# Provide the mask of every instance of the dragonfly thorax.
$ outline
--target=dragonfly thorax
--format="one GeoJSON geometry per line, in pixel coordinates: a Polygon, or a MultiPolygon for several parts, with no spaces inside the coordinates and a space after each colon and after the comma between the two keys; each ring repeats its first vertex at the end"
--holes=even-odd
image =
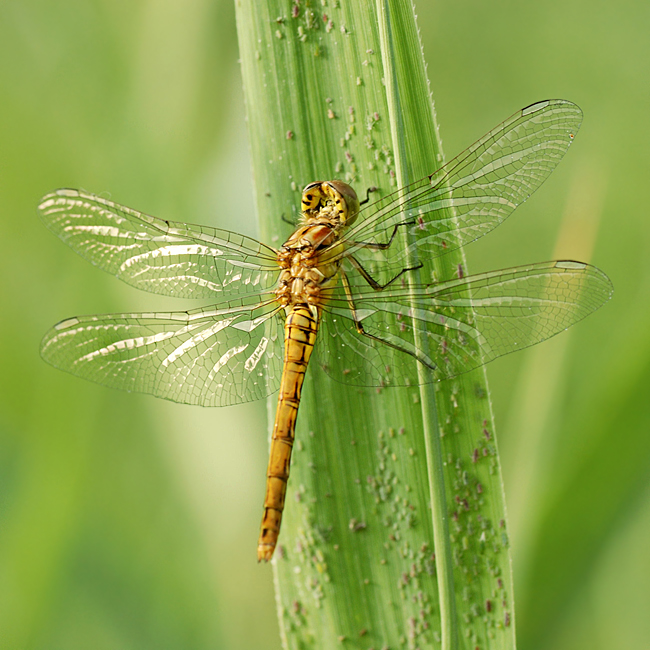
{"type": "Polygon", "coordinates": [[[285,306],[301,304],[318,305],[325,300],[324,290],[336,282],[335,278],[341,262],[333,262],[323,259],[325,251],[331,251],[338,240],[338,229],[330,225],[318,224],[300,226],[289,238],[278,252],[277,261],[282,270],[277,288],[275,292],[280,303],[285,306]]]}

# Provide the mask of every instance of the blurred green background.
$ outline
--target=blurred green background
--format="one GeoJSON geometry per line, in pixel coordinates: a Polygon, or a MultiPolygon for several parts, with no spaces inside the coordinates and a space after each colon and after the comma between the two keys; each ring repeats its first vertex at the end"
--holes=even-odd
{"type": "MultiPolygon", "coordinates": [[[[187,307],[185,303],[139,293],[89,265],[52,236],[38,221],[35,209],[41,195],[58,187],[80,187],[161,217],[215,225],[254,235],[256,230],[232,2],[228,0],[11,0],[0,3],[0,309],[0,648],[14,650],[279,649],[270,567],[256,565],[255,554],[266,463],[265,404],[206,410],[107,390],[47,367],[38,356],[39,339],[54,322],[74,314],[187,307]]],[[[549,96],[575,100],[585,111],[585,123],[567,158],[542,189],[493,235],[467,249],[472,272],[558,257],[590,260],[610,274],[616,289],[614,300],[592,318],[546,344],[490,364],[489,374],[503,464],[514,560],[519,648],[529,650],[647,650],[650,642],[650,305],[650,229],[646,195],[650,165],[650,4],[634,0],[610,3],[583,0],[483,3],[482,1],[418,3],[426,57],[446,154],[451,157],[520,107],[549,96]]]]}

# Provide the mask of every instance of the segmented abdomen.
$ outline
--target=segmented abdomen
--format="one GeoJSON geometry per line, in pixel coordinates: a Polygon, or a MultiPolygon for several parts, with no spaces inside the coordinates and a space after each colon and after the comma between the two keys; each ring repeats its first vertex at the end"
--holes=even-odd
{"type": "Polygon", "coordinates": [[[276,546],[280,528],[290,467],[290,463],[295,431],[295,424],[299,406],[302,386],[306,370],[316,338],[318,327],[318,318],[307,305],[294,306],[285,320],[285,351],[283,371],[275,422],[272,437],[267,476],[267,483],[263,517],[258,545],[258,561],[271,559],[276,546]]]}

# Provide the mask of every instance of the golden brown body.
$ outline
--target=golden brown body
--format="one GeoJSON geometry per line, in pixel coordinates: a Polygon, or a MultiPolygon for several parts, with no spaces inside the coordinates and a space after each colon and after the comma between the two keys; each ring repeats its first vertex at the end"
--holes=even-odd
{"type": "Polygon", "coordinates": [[[319,306],[327,301],[328,290],[336,284],[340,262],[327,262],[318,253],[326,248],[331,252],[344,227],[350,224],[358,211],[359,203],[353,189],[339,181],[311,183],[303,192],[302,207],[303,225],[299,226],[278,252],[278,262],[283,270],[276,291],[277,298],[286,310],[284,363],[275,422],[272,435],[264,510],[258,546],[258,561],[271,559],[277,543],[283,512],[302,385],[307,367],[316,339],[320,317],[319,306]]]}
{"type": "Polygon", "coordinates": [[[267,483],[263,517],[258,545],[258,560],[271,560],[278,539],[290,467],[290,463],[295,431],[295,426],[300,400],[302,386],[308,362],[315,342],[318,326],[318,316],[308,307],[301,305],[292,309],[285,322],[285,357],[275,422],[273,430],[267,476],[267,483]]]}

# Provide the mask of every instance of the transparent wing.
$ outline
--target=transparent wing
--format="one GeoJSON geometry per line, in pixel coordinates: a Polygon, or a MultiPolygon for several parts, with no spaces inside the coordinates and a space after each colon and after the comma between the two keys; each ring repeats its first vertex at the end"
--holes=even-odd
{"type": "Polygon", "coordinates": [[[147,393],[176,402],[206,406],[225,406],[263,398],[279,388],[283,357],[283,312],[278,310],[276,301],[247,306],[241,303],[195,310],[187,312],[120,314],[71,318],[58,324],[47,333],[41,344],[41,353],[44,359],[54,366],[78,376],[117,389],[147,393]]]}
{"type": "Polygon", "coordinates": [[[594,266],[572,261],[555,261],[485,273],[429,286],[416,286],[412,288],[392,287],[377,292],[368,287],[353,286],[351,290],[356,318],[370,337],[358,334],[346,292],[340,287],[327,305],[316,350],[320,365],[336,380],[360,386],[411,385],[420,383],[414,358],[431,370],[429,377],[433,380],[446,379],[475,368],[495,358],[540,342],[566,329],[600,307],[612,296],[612,285],[605,274],[594,266]],[[421,332],[422,344],[416,345],[413,328],[414,321],[421,332]]]}
{"type": "Polygon", "coordinates": [[[401,242],[386,251],[372,253],[360,247],[364,243],[387,244],[394,232],[408,232],[412,249],[436,256],[478,239],[500,224],[543,183],[565,154],[581,124],[582,112],[575,104],[562,100],[549,100],[532,105],[519,111],[443,167],[431,175],[401,189],[362,209],[355,224],[343,238],[347,248],[341,255],[355,254],[364,260],[366,256],[394,266],[413,251],[405,252],[401,242]]]}
{"type": "Polygon", "coordinates": [[[162,220],[116,204],[100,197],[69,189],[61,189],[44,197],[39,206],[40,215],[46,226],[74,250],[93,264],[138,288],[155,293],[177,297],[209,299],[261,294],[276,284],[279,273],[274,250],[253,239],[223,230],[162,220]]]}

